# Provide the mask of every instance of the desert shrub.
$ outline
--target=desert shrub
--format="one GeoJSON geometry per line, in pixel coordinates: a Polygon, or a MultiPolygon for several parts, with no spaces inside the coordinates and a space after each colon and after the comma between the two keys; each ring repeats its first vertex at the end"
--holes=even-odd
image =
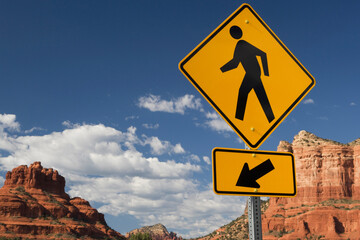
{"type": "Polygon", "coordinates": [[[15,189],[15,190],[19,192],[25,192],[25,188],[22,186],[20,186],[15,189]]]}
{"type": "Polygon", "coordinates": [[[138,234],[130,235],[132,236],[128,239],[131,240],[152,240],[152,239],[149,233],[136,233],[138,234]]]}

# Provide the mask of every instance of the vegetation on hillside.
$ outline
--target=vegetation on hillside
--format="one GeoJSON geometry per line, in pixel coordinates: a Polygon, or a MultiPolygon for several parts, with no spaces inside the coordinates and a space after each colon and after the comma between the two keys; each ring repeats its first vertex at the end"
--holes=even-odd
{"type": "Polygon", "coordinates": [[[152,239],[149,233],[140,233],[139,231],[139,233],[131,235],[129,239],[130,240],[152,240],[152,239]]]}

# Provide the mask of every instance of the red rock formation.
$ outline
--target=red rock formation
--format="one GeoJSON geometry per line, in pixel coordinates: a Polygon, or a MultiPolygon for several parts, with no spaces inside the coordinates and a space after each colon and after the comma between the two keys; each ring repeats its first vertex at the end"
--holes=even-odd
{"type": "Polygon", "coordinates": [[[263,227],[264,239],[293,239],[310,237],[314,238],[322,236],[326,239],[360,239],[360,233],[358,232],[360,228],[360,161],[360,146],[357,141],[347,144],[341,144],[337,142],[320,138],[306,131],[302,131],[294,137],[292,144],[281,141],[277,151],[288,151],[294,153],[296,164],[297,194],[296,198],[270,198],[269,207],[263,216],[263,227]]]}
{"type": "Polygon", "coordinates": [[[6,180],[4,184],[4,188],[15,188],[19,186],[22,186],[27,189],[39,189],[45,191],[49,193],[58,195],[64,197],[68,197],[64,190],[65,186],[65,181],[64,177],[60,176],[57,170],[54,171],[52,168],[48,169],[42,167],[40,162],[35,162],[28,168],[26,165],[20,166],[14,169],[6,174],[6,180]]]}
{"type": "Polygon", "coordinates": [[[177,237],[177,234],[176,234],[172,232],[169,233],[165,226],[164,226],[161,224],[155,224],[157,225],[143,227],[138,229],[133,230],[126,234],[126,237],[129,238],[133,235],[135,235],[139,233],[146,233],[150,235],[152,239],[153,240],[182,240],[182,237],[177,237]]]}
{"type": "MultiPolygon", "coordinates": [[[[248,214],[247,204],[245,208],[244,214],[231,222],[230,223],[223,226],[209,234],[205,236],[198,238],[194,238],[197,240],[212,240],[233,239],[249,239],[248,224],[248,217],[247,212],[248,214]]],[[[269,205],[269,200],[265,201],[261,200],[261,212],[264,213],[268,207],[269,205]]]]}
{"type": "Polygon", "coordinates": [[[124,236],[108,227],[104,219],[104,215],[93,209],[87,201],[77,197],[72,199],[64,192],[65,180],[56,170],[43,168],[40,162],[35,162],[28,167],[24,165],[16,168],[6,174],[6,179],[4,185],[0,190],[0,237],[20,237],[32,239],[77,238],[84,237],[87,239],[103,239],[107,238],[120,239],[125,239],[124,236]]]}
{"type": "MultiPolygon", "coordinates": [[[[292,143],[281,141],[278,147],[278,151],[293,152],[295,157],[297,188],[297,196],[293,198],[270,198],[268,202],[263,204],[262,225],[263,239],[322,239],[333,240],[343,239],[360,240],[360,138],[348,144],[342,144],[331,140],[323,139],[305,131],[300,131],[294,138],[292,143]]],[[[245,213],[244,215],[206,236],[198,239],[204,240],[227,239],[248,239],[247,218],[245,213]]]]}

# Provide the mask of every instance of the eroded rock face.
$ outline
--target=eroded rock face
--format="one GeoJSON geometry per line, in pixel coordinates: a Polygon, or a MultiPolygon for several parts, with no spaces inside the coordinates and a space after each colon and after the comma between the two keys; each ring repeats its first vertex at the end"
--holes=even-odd
{"type": "Polygon", "coordinates": [[[52,168],[48,169],[42,167],[40,162],[35,162],[28,167],[25,165],[20,166],[14,169],[10,173],[10,170],[6,175],[6,180],[4,184],[4,188],[15,188],[21,186],[27,189],[40,189],[47,192],[61,196],[66,197],[66,194],[64,190],[65,186],[65,181],[64,177],[60,176],[57,170],[54,171],[52,168]]]}
{"type": "Polygon", "coordinates": [[[125,239],[124,236],[108,227],[102,214],[90,206],[89,202],[78,197],[70,199],[69,195],[65,193],[65,179],[56,170],[43,168],[40,162],[35,162],[28,167],[24,165],[16,168],[6,174],[6,179],[4,185],[0,190],[0,237],[20,237],[33,239],[76,238],[85,237],[88,239],[101,239],[108,238],[125,239]]]}
{"type": "Polygon", "coordinates": [[[126,237],[129,238],[133,235],[135,235],[139,233],[148,233],[151,237],[154,240],[182,240],[182,237],[177,237],[177,234],[172,232],[169,233],[165,226],[161,224],[157,224],[152,226],[147,226],[137,229],[133,230],[126,234],[126,237]]]}
{"type": "MultiPolygon", "coordinates": [[[[294,138],[292,143],[281,141],[278,147],[278,151],[285,152],[292,152],[295,157],[297,188],[297,196],[293,198],[270,198],[267,203],[263,203],[262,225],[263,239],[333,239],[360,239],[360,138],[348,144],[343,144],[330,140],[318,137],[311,133],[301,130],[294,138]]],[[[245,214],[237,219],[206,236],[198,239],[204,240],[227,239],[247,239],[248,227],[246,209],[245,214]]]]}
{"type": "Polygon", "coordinates": [[[279,143],[278,151],[284,151],[293,152],[295,158],[297,186],[297,196],[294,198],[270,198],[269,207],[263,216],[263,227],[264,239],[291,239],[322,236],[326,239],[359,239],[358,230],[360,226],[360,156],[360,147],[358,139],[348,144],[343,144],[333,141],[320,138],[311,133],[302,130],[294,139],[291,144],[283,141],[279,143]]]}

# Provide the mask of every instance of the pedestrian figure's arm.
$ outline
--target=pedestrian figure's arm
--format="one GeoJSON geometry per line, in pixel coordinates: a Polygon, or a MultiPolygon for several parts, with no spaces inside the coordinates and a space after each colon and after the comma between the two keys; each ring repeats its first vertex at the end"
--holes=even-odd
{"type": "Polygon", "coordinates": [[[219,69],[223,72],[224,72],[234,69],[239,65],[239,60],[238,60],[234,58],[232,59],[231,60],[219,69]]]}
{"type": "Polygon", "coordinates": [[[241,41],[240,40],[237,44],[235,49],[233,58],[223,66],[219,69],[223,72],[224,72],[237,68],[240,62],[240,44],[241,41]]]}
{"type": "Polygon", "coordinates": [[[266,53],[261,51],[262,50],[258,50],[262,53],[260,54],[259,54],[261,58],[263,68],[264,74],[265,76],[269,76],[269,72],[268,68],[267,57],[266,53]]]}

